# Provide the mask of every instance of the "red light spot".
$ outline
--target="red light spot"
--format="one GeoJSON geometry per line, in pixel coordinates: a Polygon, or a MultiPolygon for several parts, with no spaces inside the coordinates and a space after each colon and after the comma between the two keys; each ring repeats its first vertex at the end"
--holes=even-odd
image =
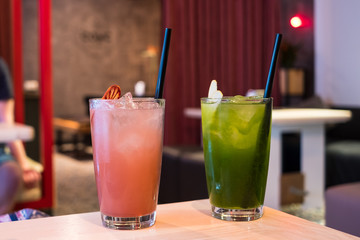
{"type": "Polygon", "coordinates": [[[293,28],[297,28],[302,26],[303,25],[303,21],[302,20],[299,16],[295,16],[290,19],[290,24],[293,28]]]}

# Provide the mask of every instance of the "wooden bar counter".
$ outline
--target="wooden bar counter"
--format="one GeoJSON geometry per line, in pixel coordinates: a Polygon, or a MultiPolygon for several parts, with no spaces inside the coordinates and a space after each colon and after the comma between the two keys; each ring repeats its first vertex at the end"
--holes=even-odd
{"type": "Polygon", "coordinates": [[[95,239],[205,239],[302,239],[324,239],[328,240],[335,239],[360,239],[356,237],[276,210],[265,207],[265,214],[261,219],[249,222],[228,222],[211,217],[209,200],[198,200],[194,201],[159,205],[157,211],[157,220],[154,226],[146,229],[138,230],[114,230],[103,227],[101,221],[99,212],[86,213],[61,216],[5,223],[0,223],[0,239],[24,239],[28,240],[33,239],[84,239],[88,240],[95,239]]]}

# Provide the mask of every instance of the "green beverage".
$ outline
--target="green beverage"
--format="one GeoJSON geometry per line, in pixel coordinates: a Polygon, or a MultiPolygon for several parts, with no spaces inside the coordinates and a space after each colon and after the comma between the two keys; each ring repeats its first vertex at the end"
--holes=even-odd
{"type": "Polygon", "coordinates": [[[213,216],[221,219],[234,221],[253,220],[261,217],[264,200],[269,161],[272,102],[272,98],[248,97],[234,96],[236,97],[212,98],[201,98],[203,142],[208,192],[213,211],[213,216]]]}

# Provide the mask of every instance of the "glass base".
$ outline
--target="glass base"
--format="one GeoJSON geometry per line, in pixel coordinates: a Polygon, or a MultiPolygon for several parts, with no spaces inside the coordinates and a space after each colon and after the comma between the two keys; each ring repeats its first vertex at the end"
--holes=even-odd
{"type": "Polygon", "coordinates": [[[212,216],[219,219],[229,221],[250,221],[258,219],[262,217],[263,213],[263,206],[261,205],[260,207],[249,209],[229,209],[219,208],[212,205],[212,216]]]}
{"type": "Polygon", "coordinates": [[[107,216],[107,215],[101,213],[102,222],[104,226],[111,229],[124,230],[132,230],[146,228],[150,227],[155,224],[156,215],[156,211],[154,211],[154,212],[148,215],[141,216],[137,217],[130,217],[126,218],[118,217],[107,216]]]}

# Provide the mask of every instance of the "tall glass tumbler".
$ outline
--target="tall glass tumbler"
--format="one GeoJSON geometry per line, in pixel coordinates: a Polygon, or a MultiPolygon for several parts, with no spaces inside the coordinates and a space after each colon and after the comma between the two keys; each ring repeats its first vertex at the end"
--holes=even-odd
{"type": "Polygon", "coordinates": [[[266,98],[225,97],[221,99],[201,98],[202,123],[203,143],[207,184],[210,202],[212,206],[212,215],[217,218],[232,221],[246,221],[258,219],[263,215],[263,207],[267,177],[268,171],[271,131],[272,98],[266,98]]]}
{"type": "Polygon", "coordinates": [[[114,100],[90,99],[90,116],[94,167],[102,222],[105,227],[115,229],[137,229],[149,227],[155,223],[162,155],[165,100],[148,98],[134,98],[132,102],[124,101],[120,99],[114,100]]]}

